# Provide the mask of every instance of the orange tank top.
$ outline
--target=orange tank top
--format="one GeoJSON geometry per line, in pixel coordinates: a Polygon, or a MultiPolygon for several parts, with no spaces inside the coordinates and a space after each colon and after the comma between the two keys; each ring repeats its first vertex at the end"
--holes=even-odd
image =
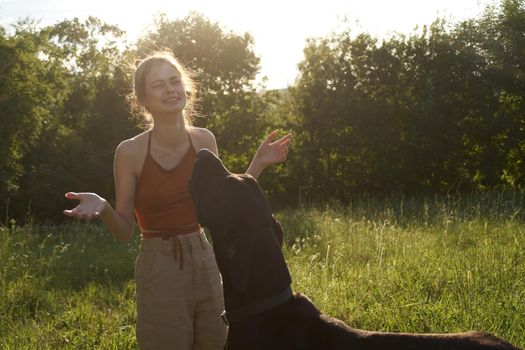
{"type": "Polygon", "coordinates": [[[150,153],[151,135],[151,130],[149,136],[147,153],[143,168],[136,185],[135,212],[140,229],[162,231],[157,233],[142,232],[142,236],[146,238],[157,237],[164,237],[168,235],[178,235],[191,233],[201,230],[197,220],[192,199],[188,187],[188,181],[191,176],[196,154],[188,134],[190,145],[179,164],[169,171],[162,168],[158,162],[154,160],[150,153]]]}

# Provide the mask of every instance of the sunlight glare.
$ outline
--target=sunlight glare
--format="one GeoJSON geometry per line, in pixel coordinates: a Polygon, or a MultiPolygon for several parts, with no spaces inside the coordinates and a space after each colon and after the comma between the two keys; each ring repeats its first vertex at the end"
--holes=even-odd
{"type": "Polygon", "coordinates": [[[150,0],[146,1],[130,0],[93,0],[89,1],[55,0],[22,0],[20,6],[12,0],[2,0],[4,7],[11,6],[11,12],[8,17],[15,15],[22,16],[27,12],[30,17],[43,19],[43,23],[76,17],[83,19],[90,15],[97,17],[107,23],[117,25],[126,32],[130,43],[134,42],[150,28],[154,27],[154,18],[162,12],[171,20],[180,19],[194,11],[202,14],[214,22],[218,22],[224,30],[242,34],[249,31],[254,39],[254,51],[261,59],[261,77],[265,75],[269,77],[268,88],[285,87],[293,83],[297,74],[297,64],[302,60],[306,37],[323,37],[335,31],[347,30],[349,26],[352,33],[367,32],[378,38],[386,38],[396,33],[410,34],[417,28],[430,23],[439,17],[455,21],[478,16],[486,6],[496,0],[445,0],[435,1],[413,0],[326,0],[322,1],[300,0],[270,0],[260,1],[238,0],[202,0],[180,1],[150,0]]]}

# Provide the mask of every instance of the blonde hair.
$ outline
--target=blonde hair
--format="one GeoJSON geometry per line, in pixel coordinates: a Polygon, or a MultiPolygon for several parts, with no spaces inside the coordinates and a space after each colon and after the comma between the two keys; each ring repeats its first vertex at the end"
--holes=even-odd
{"type": "Polygon", "coordinates": [[[162,63],[166,63],[172,66],[180,73],[182,82],[185,88],[186,94],[186,104],[183,111],[185,125],[192,125],[192,121],[196,116],[195,105],[196,107],[196,84],[193,78],[193,72],[181,64],[170,50],[166,49],[153,52],[141,60],[137,60],[134,66],[133,81],[133,90],[128,94],[127,99],[133,114],[140,116],[145,122],[145,127],[151,127],[153,120],[151,113],[143,106],[142,102],[145,96],[146,90],[146,77],[152,69],[162,63]]]}

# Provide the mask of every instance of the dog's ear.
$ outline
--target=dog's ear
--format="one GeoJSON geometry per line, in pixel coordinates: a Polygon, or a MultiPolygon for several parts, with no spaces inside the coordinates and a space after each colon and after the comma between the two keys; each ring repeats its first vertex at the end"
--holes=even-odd
{"type": "Polygon", "coordinates": [[[197,220],[199,224],[205,227],[209,227],[211,223],[214,223],[213,216],[213,212],[210,208],[210,204],[214,203],[209,199],[211,190],[203,189],[199,182],[194,180],[193,178],[190,178],[188,182],[188,188],[194,204],[194,209],[197,220]]]}
{"type": "Polygon", "coordinates": [[[260,196],[261,200],[260,199],[259,217],[264,217],[263,213],[267,213],[269,217],[271,214],[272,224],[272,229],[279,244],[282,248],[284,233],[282,227],[279,221],[277,221],[271,212],[271,208],[269,203],[266,198],[262,189],[258,183],[254,178],[246,174],[241,176],[242,178],[256,196],[260,196]]]}
{"type": "Polygon", "coordinates": [[[241,291],[245,290],[248,285],[250,277],[251,259],[255,236],[257,232],[258,215],[261,211],[261,199],[257,197],[243,178],[234,175],[227,178],[224,189],[228,197],[228,205],[230,206],[231,212],[235,213],[235,218],[229,222],[236,226],[228,227],[230,243],[230,246],[233,251],[231,255],[230,268],[230,273],[234,289],[241,291]]]}
{"type": "Polygon", "coordinates": [[[259,189],[258,191],[254,190],[252,182],[256,182],[253,178],[242,175],[231,175],[226,179],[226,183],[224,188],[231,210],[236,213],[236,218],[235,222],[243,225],[245,229],[260,229],[262,224],[263,226],[265,219],[268,224],[267,217],[262,213],[269,213],[269,208],[267,208],[267,204],[263,192],[259,189]]]}
{"type": "Polygon", "coordinates": [[[230,270],[231,281],[234,289],[241,292],[247,289],[250,278],[250,258],[252,254],[253,248],[254,237],[250,232],[241,230],[236,233],[236,237],[231,242],[233,251],[231,257],[229,270],[230,270]]]}
{"type": "Polygon", "coordinates": [[[256,206],[256,218],[251,218],[251,223],[255,225],[258,228],[269,226],[273,224],[273,218],[270,205],[262,189],[256,179],[254,179],[251,175],[247,174],[243,174],[238,176],[251,190],[252,195],[257,199],[253,201],[256,206]]]}
{"type": "Polygon", "coordinates": [[[279,221],[275,219],[275,218],[272,214],[273,224],[273,230],[278,241],[280,246],[282,247],[284,232],[281,225],[279,221]]]}
{"type": "Polygon", "coordinates": [[[196,189],[196,185],[192,177],[188,181],[188,188],[194,204],[194,208],[196,216],[197,219],[199,223],[203,224],[202,221],[202,210],[201,206],[200,197],[199,197],[196,189]]]}

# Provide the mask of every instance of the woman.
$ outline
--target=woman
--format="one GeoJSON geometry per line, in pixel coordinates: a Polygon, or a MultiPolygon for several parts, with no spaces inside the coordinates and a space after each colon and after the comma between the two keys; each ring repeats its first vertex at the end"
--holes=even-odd
{"type": "MultiPolygon", "coordinates": [[[[118,240],[128,240],[132,237],[135,215],[141,230],[141,248],[136,261],[135,276],[137,287],[137,339],[141,349],[175,349],[182,350],[223,349],[226,337],[226,328],[220,317],[223,307],[222,286],[213,251],[196,219],[193,205],[187,186],[196,153],[199,149],[206,148],[217,154],[217,146],[213,134],[208,130],[191,126],[190,117],[195,96],[194,85],[186,69],[168,52],[160,52],[147,57],[138,66],[135,72],[132,99],[152,121],[152,128],[120,144],[115,151],[114,172],[116,195],[115,209],[103,198],[94,193],[67,193],[65,197],[81,201],[74,209],[63,211],[66,215],[83,219],[100,218],[118,240]]],[[[285,161],[291,136],[286,136],[274,142],[275,131],[259,147],[253,160],[246,172],[257,178],[267,165],[285,161]]]]}

